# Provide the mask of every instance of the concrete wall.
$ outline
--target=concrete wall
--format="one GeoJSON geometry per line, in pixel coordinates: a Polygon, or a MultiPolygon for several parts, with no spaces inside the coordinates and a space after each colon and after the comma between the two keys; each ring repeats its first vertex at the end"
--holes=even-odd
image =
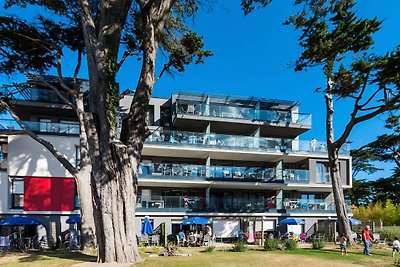
{"type": "MultiPolygon", "coordinates": [[[[71,177],[71,175],[55,158],[50,152],[40,144],[28,136],[26,135],[15,135],[9,137],[8,172],[8,176],[31,176],[54,177],[71,177]]],[[[61,153],[66,156],[69,161],[74,165],[76,160],[75,157],[76,146],[79,142],[79,138],[74,136],[51,136],[47,135],[41,137],[53,144],[54,147],[61,153]]]]}

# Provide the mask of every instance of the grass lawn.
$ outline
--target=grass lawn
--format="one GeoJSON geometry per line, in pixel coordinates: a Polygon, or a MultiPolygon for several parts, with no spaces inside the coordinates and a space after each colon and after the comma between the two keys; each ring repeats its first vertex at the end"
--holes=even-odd
{"type": "MultiPolygon", "coordinates": [[[[268,252],[264,251],[259,247],[252,247],[252,249],[246,252],[235,252],[229,251],[229,247],[221,248],[217,248],[216,251],[209,253],[202,252],[203,248],[180,248],[180,253],[189,253],[193,256],[185,257],[150,257],[151,253],[150,247],[143,255],[144,262],[134,266],[147,267],[157,267],[161,266],[165,267],[204,266],[215,266],[219,267],[230,266],[252,266],[250,267],[265,266],[287,267],[290,266],[330,267],[339,266],[343,267],[352,266],[368,266],[385,267],[394,266],[394,260],[391,256],[391,250],[387,248],[385,249],[376,249],[371,251],[372,256],[366,256],[362,255],[362,247],[356,247],[349,250],[349,255],[345,256],[340,255],[336,246],[330,245],[326,249],[318,251],[307,248],[303,248],[290,251],[276,251],[268,252]]],[[[32,267],[41,266],[70,266],[80,262],[95,261],[95,257],[86,255],[76,252],[70,252],[59,251],[55,252],[45,252],[28,254],[20,253],[6,253],[0,254],[0,267],[11,266],[15,267],[24,266],[28,266],[32,267]]]]}

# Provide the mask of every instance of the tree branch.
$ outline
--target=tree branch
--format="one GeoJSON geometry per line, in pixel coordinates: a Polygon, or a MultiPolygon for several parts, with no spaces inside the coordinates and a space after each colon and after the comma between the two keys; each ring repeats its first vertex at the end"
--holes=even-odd
{"type": "Polygon", "coordinates": [[[78,175],[78,170],[54,147],[51,143],[39,137],[33,132],[28,128],[25,125],[22,121],[10,106],[5,102],[1,99],[0,100],[0,104],[4,106],[10,113],[13,118],[24,131],[26,133],[32,138],[39,143],[45,147],[71,174],[72,175],[76,178],[77,173],[78,175]]]}

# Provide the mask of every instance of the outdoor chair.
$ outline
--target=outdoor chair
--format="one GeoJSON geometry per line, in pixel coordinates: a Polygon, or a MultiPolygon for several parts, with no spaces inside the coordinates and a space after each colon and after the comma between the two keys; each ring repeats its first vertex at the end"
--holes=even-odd
{"type": "Polygon", "coordinates": [[[177,246],[185,246],[185,242],[183,238],[181,239],[179,239],[179,235],[176,235],[177,241],[177,246]]]}
{"type": "Polygon", "coordinates": [[[155,235],[151,236],[151,245],[154,246],[159,246],[160,240],[160,236],[158,235],[155,235]]]}
{"type": "Polygon", "coordinates": [[[211,236],[207,234],[205,236],[204,234],[203,241],[203,246],[211,246],[211,236]]]}
{"type": "Polygon", "coordinates": [[[196,246],[196,241],[197,241],[195,236],[188,236],[188,246],[196,246]]]}

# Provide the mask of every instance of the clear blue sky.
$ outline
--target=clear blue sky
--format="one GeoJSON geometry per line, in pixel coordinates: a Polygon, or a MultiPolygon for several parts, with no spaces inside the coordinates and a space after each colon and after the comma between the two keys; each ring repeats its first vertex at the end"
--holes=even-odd
{"type": "MultiPolygon", "coordinates": [[[[322,93],[314,93],[315,88],[324,84],[323,74],[317,69],[311,69],[307,72],[295,73],[288,64],[295,61],[300,53],[300,49],[297,44],[298,33],[291,26],[283,26],[282,22],[295,11],[291,1],[276,0],[266,8],[258,10],[245,17],[240,8],[240,1],[216,1],[211,10],[206,7],[198,14],[193,22],[192,28],[203,36],[207,48],[213,51],[214,55],[203,64],[188,67],[186,72],[177,74],[173,77],[165,76],[155,84],[154,96],[167,97],[173,92],[181,90],[207,92],[245,96],[252,96],[296,100],[301,103],[300,111],[312,114],[313,129],[301,136],[302,139],[312,139],[325,140],[325,109],[322,93]]],[[[400,23],[400,0],[359,0],[357,7],[360,15],[368,17],[376,16],[381,19],[385,19],[380,32],[376,36],[375,54],[382,54],[394,48],[400,41],[399,29],[400,23]]],[[[351,147],[356,148],[372,140],[384,131],[383,124],[384,117],[382,116],[369,122],[356,126],[349,139],[353,143],[351,147]]],[[[123,68],[118,77],[121,88],[135,88],[140,68],[139,63],[129,63],[123,68]]],[[[338,105],[335,110],[335,130],[337,134],[341,132],[348,117],[345,105],[338,105]]],[[[391,165],[381,165],[387,170],[369,177],[373,178],[390,174],[391,165]]],[[[74,59],[66,59],[66,73],[73,65],[74,59]]],[[[85,78],[87,72],[83,69],[80,76],[85,78]]]]}

